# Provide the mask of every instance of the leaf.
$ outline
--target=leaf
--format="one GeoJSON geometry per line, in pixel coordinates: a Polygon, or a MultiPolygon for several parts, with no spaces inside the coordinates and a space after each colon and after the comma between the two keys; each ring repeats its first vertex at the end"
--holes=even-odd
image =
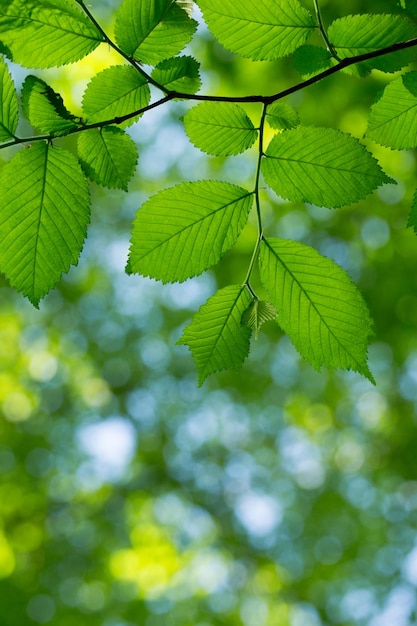
{"type": "Polygon", "coordinates": [[[405,7],[410,16],[417,18],[417,6],[415,2],[415,0],[405,0],[405,7]]]}
{"type": "Polygon", "coordinates": [[[304,43],[314,30],[316,25],[312,15],[296,0],[248,0],[199,0],[199,5],[209,29],[220,43],[229,50],[242,56],[256,60],[273,60],[288,55],[304,43]]]}
{"type": "Polygon", "coordinates": [[[197,27],[197,22],[191,19],[178,3],[171,0],[124,0],[116,13],[115,32],[116,42],[125,53],[146,64],[155,65],[163,60],[176,55],[189,43],[197,27]]]}
{"type": "Polygon", "coordinates": [[[299,116],[296,110],[290,105],[280,101],[276,101],[272,105],[268,106],[266,119],[270,126],[275,129],[280,129],[296,127],[299,123],[299,116]]]}
{"type": "Polygon", "coordinates": [[[17,153],[3,168],[0,175],[0,270],[6,274],[12,286],[24,294],[35,306],[58,281],[63,273],[67,272],[72,264],[76,264],[83,245],[89,220],[89,195],[87,182],[75,157],[66,150],[39,142],[17,153]]]}
{"type": "Polygon", "coordinates": [[[135,171],[138,157],[136,146],[132,139],[122,130],[116,127],[110,126],[102,129],[94,129],[81,133],[78,139],[78,152],[83,170],[91,180],[109,188],[119,188],[127,191],[128,184],[135,171]]]}
{"type": "MultiPolygon", "coordinates": [[[[351,15],[335,20],[328,28],[328,37],[340,58],[350,57],[377,50],[401,41],[405,41],[417,36],[417,25],[403,15],[387,15],[365,14],[363,15],[351,15]]],[[[362,64],[369,68],[375,68],[387,72],[393,72],[399,70],[415,58],[415,50],[403,50],[398,52],[367,61],[362,64]]]]}
{"type": "Polygon", "coordinates": [[[294,52],[293,61],[293,65],[304,79],[311,77],[329,68],[333,65],[333,60],[329,51],[321,47],[310,45],[303,45],[294,52]]]}
{"type": "Polygon", "coordinates": [[[193,13],[193,0],[176,0],[177,4],[191,17],[193,13]]]}
{"type": "Polygon", "coordinates": [[[278,321],[280,326],[288,335],[301,355],[314,367],[319,370],[322,366],[333,368],[351,369],[360,373],[373,382],[373,378],[367,364],[367,349],[372,323],[367,307],[360,293],[345,271],[329,259],[321,255],[312,248],[294,241],[279,239],[270,239],[262,243],[259,259],[261,280],[272,302],[279,310],[278,321]]]}
{"type": "MultiPolygon", "coordinates": [[[[118,65],[107,68],[96,75],[87,86],[83,99],[83,110],[90,123],[104,121],[124,116],[144,108],[150,103],[150,91],[146,79],[130,65],[118,65]]],[[[138,120],[140,114],[123,122],[121,126],[126,127],[138,120]]]]}
{"type": "Polygon", "coordinates": [[[409,217],[407,224],[407,227],[412,227],[415,233],[417,234],[417,191],[416,191],[413,198],[412,205],[409,217]]]}
{"type": "Polygon", "coordinates": [[[14,138],[17,129],[18,121],[18,101],[14,83],[4,60],[0,56],[0,142],[7,141],[14,138]]]}
{"type": "Polygon", "coordinates": [[[320,206],[336,208],[350,204],[364,198],[380,185],[387,182],[394,182],[383,172],[374,158],[358,140],[349,135],[330,128],[300,127],[294,129],[286,130],[274,137],[267,148],[266,157],[261,165],[266,182],[278,195],[295,202],[307,202],[320,206]]]}
{"type": "Polygon", "coordinates": [[[93,51],[104,40],[102,35],[75,2],[66,0],[0,0],[0,41],[8,51],[8,55],[14,61],[26,67],[39,68],[46,68],[58,66],[77,61],[93,51]]]}
{"type": "Polygon", "coordinates": [[[276,307],[268,301],[261,301],[254,297],[249,307],[244,313],[241,321],[242,325],[246,326],[255,332],[255,339],[257,339],[259,331],[264,323],[271,321],[276,319],[278,313],[276,307]]]}
{"type": "Polygon", "coordinates": [[[151,75],[153,79],[161,85],[170,90],[190,94],[194,94],[201,88],[201,82],[199,72],[199,63],[193,57],[187,56],[182,56],[164,60],[159,63],[153,70],[151,75]]]}
{"type": "Polygon", "coordinates": [[[257,137],[258,133],[244,110],[236,104],[224,102],[203,102],[188,111],[184,117],[185,129],[189,138],[196,147],[212,155],[223,156],[241,153],[253,145],[257,137]]]}
{"type": "Polygon", "coordinates": [[[397,149],[409,149],[417,147],[417,72],[410,72],[399,77],[386,86],[382,96],[371,108],[366,136],[381,145],[397,149]]]}
{"type": "Polygon", "coordinates": [[[232,285],[220,290],[205,303],[194,316],[191,324],[186,327],[182,336],[177,343],[189,346],[198,371],[199,387],[210,374],[227,369],[238,370],[242,365],[249,352],[250,337],[251,333],[250,329],[241,325],[241,319],[251,300],[251,296],[245,287],[238,285],[232,285]]]}
{"type": "Polygon", "coordinates": [[[167,282],[183,281],[204,271],[218,262],[222,257],[235,243],[242,229],[246,223],[253,200],[253,194],[238,186],[218,181],[199,181],[197,182],[186,182],[161,191],[149,199],[138,212],[134,222],[128,267],[129,272],[137,273],[167,282]]]}
{"type": "Polygon", "coordinates": [[[70,130],[77,128],[79,125],[76,121],[77,118],[70,113],[64,105],[62,97],[53,90],[49,85],[39,78],[32,75],[28,75],[23,84],[21,97],[24,112],[32,126],[44,133],[64,134],[70,130]]]}

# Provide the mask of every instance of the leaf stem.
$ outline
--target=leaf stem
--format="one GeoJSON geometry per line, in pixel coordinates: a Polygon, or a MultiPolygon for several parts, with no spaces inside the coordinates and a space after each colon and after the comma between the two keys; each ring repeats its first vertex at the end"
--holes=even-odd
{"type": "Polygon", "coordinates": [[[321,14],[321,12],[318,0],[314,0],[314,4],[316,16],[317,21],[320,32],[325,42],[327,49],[334,59],[335,58],[339,63],[342,59],[338,56],[336,51],[333,45],[330,41],[328,37],[327,32],[324,26],[321,14]]]}
{"type": "Polygon", "coordinates": [[[250,278],[258,255],[260,244],[263,239],[263,232],[262,217],[259,193],[259,185],[262,159],[264,155],[264,130],[268,104],[263,105],[259,128],[258,157],[256,170],[254,191],[258,226],[258,235],[245,279],[243,283],[250,291],[254,298],[258,298],[256,294],[253,290],[250,284],[250,278]]]}
{"type": "Polygon", "coordinates": [[[250,278],[259,253],[260,244],[264,236],[262,235],[257,237],[257,238],[248,269],[246,276],[242,284],[242,287],[246,287],[250,292],[254,298],[258,298],[256,294],[250,284],[250,278]]]}
{"type": "Polygon", "coordinates": [[[264,155],[264,132],[265,122],[267,111],[268,104],[264,104],[262,110],[262,111],[259,129],[259,146],[255,182],[255,187],[254,192],[255,194],[259,237],[261,240],[263,231],[261,210],[260,206],[259,189],[259,185],[262,159],[264,155]]]}

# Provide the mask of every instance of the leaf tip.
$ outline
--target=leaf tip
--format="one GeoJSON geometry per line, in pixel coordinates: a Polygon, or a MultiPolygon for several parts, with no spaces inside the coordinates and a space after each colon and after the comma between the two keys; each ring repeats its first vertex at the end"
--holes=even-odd
{"type": "Polygon", "coordinates": [[[359,372],[360,373],[373,385],[376,386],[377,384],[375,378],[372,373],[370,369],[367,364],[366,365],[363,371],[359,372]]]}

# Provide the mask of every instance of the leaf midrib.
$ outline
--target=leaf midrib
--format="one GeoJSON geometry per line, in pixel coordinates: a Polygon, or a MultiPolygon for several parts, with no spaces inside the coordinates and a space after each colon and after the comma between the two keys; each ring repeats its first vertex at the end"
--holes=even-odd
{"type": "Polygon", "coordinates": [[[45,189],[46,185],[47,169],[48,159],[49,145],[46,145],[46,152],[44,158],[44,162],[42,176],[42,182],[41,195],[39,205],[39,212],[38,225],[35,240],[34,252],[33,267],[33,273],[32,271],[33,279],[32,286],[34,298],[36,295],[37,262],[38,250],[38,244],[40,237],[40,232],[42,224],[42,215],[44,207],[45,189]]]}
{"type": "Polygon", "coordinates": [[[226,317],[224,322],[221,327],[221,331],[218,333],[212,348],[209,353],[209,357],[207,358],[205,366],[203,372],[205,374],[204,379],[208,376],[207,371],[209,362],[212,358],[216,348],[223,334],[224,329],[227,327],[229,320],[233,315],[234,310],[246,286],[241,286],[238,293],[235,298],[226,317]]]}
{"type": "Polygon", "coordinates": [[[302,286],[300,282],[294,275],[283,260],[279,257],[278,253],[274,250],[265,237],[263,241],[270,251],[275,256],[277,260],[289,274],[294,282],[297,284],[300,290],[305,296],[308,300],[318,316],[327,329],[329,333],[334,339],[351,357],[358,368],[359,371],[362,367],[357,360],[345,346],[342,341],[337,338],[325,320],[320,313],[315,304],[312,300],[309,295],[302,286]]]}
{"type": "MultiPolygon", "coordinates": [[[[172,7],[174,6],[175,0],[171,0],[171,1],[163,12],[160,18],[144,35],[142,39],[137,45],[133,53],[134,54],[137,52],[140,47],[146,40],[155,30],[162,22],[168,14],[172,7]]],[[[176,6],[180,9],[183,10],[179,5],[176,6]]]]}
{"type": "MultiPolygon", "coordinates": [[[[28,22],[27,26],[11,29],[12,30],[18,30],[20,35],[22,34],[21,31],[26,29],[30,30],[32,25],[37,23],[42,27],[48,27],[61,32],[69,34],[89,40],[101,42],[104,42],[104,38],[100,38],[86,35],[86,34],[78,32],[74,32],[74,30],[69,30],[61,26],[62,25],[56,26],[51,24],[47,22],[43,22],[39,19],[31,19],[23,17],[19,15],[12,15],[8,14],[4,17],[10,17],[13,19],[19,20],[22,22],[28,22]]],[[[77,23],[86,26],[83,22],[75,20],[74,16],[68,16],[70,15],[60,12],[67,17],[69,17],[77,23]]],[[[99,34],[97,31],[97,35],[99,34]]]]}
{"type": "Polygon", "coordinates": [[[210,217],[232,205],[244,199],[253,195],[253,192],[248,192],[248,193],[219,207],[214,210],[212,210],[209,214],[205,215],[186,226],[180,231],[176,231],[175,233],[171,235],[163,241],[159,243],[140,257],[140,260],[142,260],[162,246],[167,245],[171,240],[197,225],[210,217]]]}
{"type": "Polygon", "coordinates": [[[375,175],[365,172],[358,171],[351,169],[346,169],[339,167],[335,167],[331,165],[323,164],[318,163],[310,161],[306,161],[299,159],[285,157],[281,157],[273,156],[266,154],[266,158],[281,161],[296,163],[309,166],[316,168],[323,168],[327,170],[332,170],[343,173],[349,173],[356,174],[362,176],[367,176],[375,179],[375,175]]]}
{"type": "MultiPolygon", "coordinates": [[[[222,18],[228,18],[232,20],[236,20],[240,22],[244,22],[250,24],[257,24],[265,27],[282,28],[299,28],[314,29],[315,27],[313,24],[309,25],[279,23],[263,22],[259,21],[255,19],[251,19],[239,16],[231,15],[219,12],[218,10],[210,8],[211,13],[219,16],[222,18]]],[[[287,14],[286,18],[290,19],[287,14]]]]}

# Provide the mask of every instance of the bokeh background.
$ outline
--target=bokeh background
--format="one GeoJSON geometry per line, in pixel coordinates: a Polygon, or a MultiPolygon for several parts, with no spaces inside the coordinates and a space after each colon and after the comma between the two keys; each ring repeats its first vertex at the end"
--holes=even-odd
{"type": "MultiPolygon", "coordinates": [[[[406,225],[417,177],[414,153],[396,152],[368,144],[396,185],[387,185],[364,202],[338,211],[281,202],[270,190],[262,190],[267,233],[306,242],[341,264],[358,284],[375,319],[375,337],[368,355],[377,386],[350,372],[316,372],[302,360],[275,323],[266,324],[241,372],[215,374],[199,389],[190,352],[174,344],[193,313],[217,288],[244,279],[257,227],[253,219],[234,248],[216,269],[183,284],[166,286],[144,278],[124,275],[131,223],[138,208],[153,192],[180,181],[214,177],[252,186],[256,150],[231,159],[208,158],[190,145],[179,119],[191,103],[176,102],[148,114],[129,131],[140,147],[139,166],[128,194],[91,187],[93,206],[89,236],[80,261],[36,310],[0,278],[0,622],[2,626],[49,624],[56,626],[413,626],[417,625],[417,237],[406,225]]],[[[371,102],[390,78],[376,71],[364,81],[342,73],[294,95],[289,101],[300,111],[302,123],[335,127],[362,138],[371,102]]],[[[202,63],[203,92],[242,95],[276,92],[300,80],[290,61],[255,63],[236,58],[215,43],[202,24],[188,51],[202,63]]],[[[104,45],[77,65],[42,73],[76,114],[88,77],[119,59],[104,45]]],[[[322,1],[324,22],[348,13],[393,10],[395,1],[322,1]]],[[[92,0],[91,9],[110,33],[115,1],[92,0]]],[[[11,65],[18,86],[28,72],[11,65]]],[[[261,112],[255,104],[247,109],[255,122],[261,112]]]]}

